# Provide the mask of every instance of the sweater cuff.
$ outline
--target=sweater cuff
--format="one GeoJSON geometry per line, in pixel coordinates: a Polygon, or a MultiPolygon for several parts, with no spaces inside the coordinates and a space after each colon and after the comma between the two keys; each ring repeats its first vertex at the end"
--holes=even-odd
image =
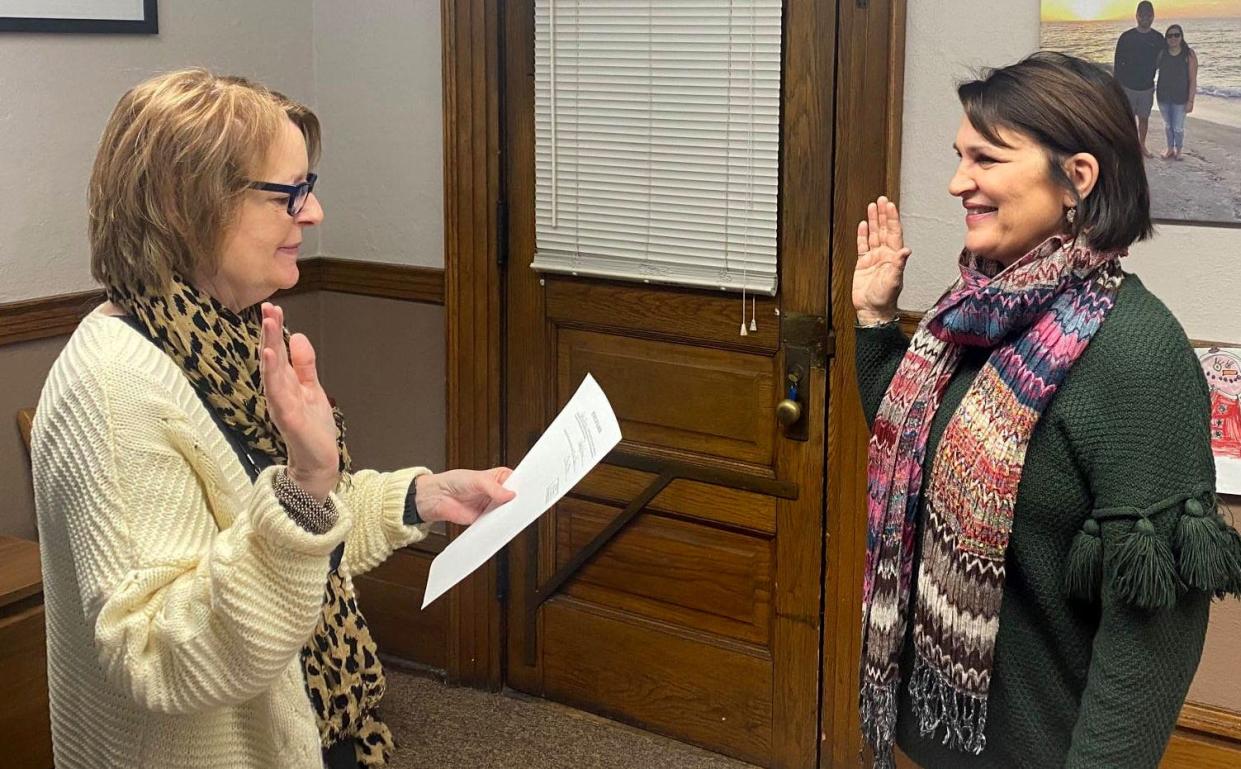
{"type": "Polygon", "coordinates": [[[386,474],[383,483],[381,520],[385,537],[394,549],[402,547],[425,538],[427,524],[420,522],[416,525],[408,524],[405,519],[407,501],[412,499],[412,488],[414,479],[423,475],[428,475],[432,472],[424,466],[399,470],[386,474]]]}
{"type": "Polygon", "coordinates": [[[334,499],[337,514],[335,523],[330,529],[318,534],[308,531],[294,521],[275,494],[273,481],[276,473],[284,470],[284,465],[274,465],[261,472],[253,487],[251,506],[254,531],[274,544],[309,555],[327,556],[344,540],[352,526],[353,520],[349,510],[334,499]]]}
{"type": "Polygon", "coordinates": [[[403,516],[403,523],[407,526],[415,526],[424,522],[418,512],[416,504],[416,492],[417,478],[420,476],[415,476],[409,483],[408,490],[405,499],[405,504],[403,516]]]}

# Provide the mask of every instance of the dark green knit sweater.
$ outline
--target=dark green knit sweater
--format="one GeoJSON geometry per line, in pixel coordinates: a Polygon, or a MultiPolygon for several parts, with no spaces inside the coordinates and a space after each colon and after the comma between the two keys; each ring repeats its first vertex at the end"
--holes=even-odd
{"type": "MultiPolygon", "coordinates": [[[[913,667],[912,621],[907,632],[901,663],[902,682],[897,733],[899,747],[926,769],[1054,769],[1154,769],[1161,757],[1201,655],[1208,618],[1209,595],[1185,589],[1173,607],[1149,612],[1120,602],[1104,580],[1101,599],[1091,602],[1066,595],[1066,561],[1075,535],[1094,512],[1114,508],[1157,509],[1150,517],[1158,536],[1171,539],[1187,494],[1211,495],[1215,478],[1208,431],[1208,388],[1192,348],[1175,318],[1133,275],[1120,287],[1115,306],[1050,403],[1032,435],[1017,496],[989,695],[985,750],[978,756],[946,749],[936,737],[920,737],[906,685],[913,667]]],[[[858,379],[866,418],[871,424],[909,342],[897,326],[857,330],[858,379]]],[[[931,478],[931,464],[947,423],[985,361],[988,351],[968,350],[949,384],[931,427],[923,478],[931,478]]],[[[1104,552],[1135,525],[1132,518],[1102,521],[1104,552]]]]}

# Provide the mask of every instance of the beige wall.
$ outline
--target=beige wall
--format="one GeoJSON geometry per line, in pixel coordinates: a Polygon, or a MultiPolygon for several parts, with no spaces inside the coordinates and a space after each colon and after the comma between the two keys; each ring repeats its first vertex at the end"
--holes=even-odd
{"type": "Polygon", "coordinates": [[[321,252],[326,256],[442,268],[443,222],[441,60],[439,0],[372,0],[363,4],[320,0],[315,5],[316,99],[324,130],[325,153],[321,165],[320,196],[328,216],[322,228],[321,252]]]}
{"type": "MultiPolygon", "coordinates": [[[[957,160],[951,147],[962,114],[953,84],[981,65],[1006,65],[1039,48],[1039,0],[1000,3],[989,0],[945,0],[935,3],[910,1],[908,13],[901,184],[900,197],[908,244],[915,251],[908,264],[902,309],[923,310],[931,305],[956,276],[955,258],[961,248],[964,225],[959,201],[945,191],[957,160]]],[[[1135,246],[1125,268],[1140,274],[1145,284],[1171,308],[1192,338],[1241,342],[1241,314],[1232,300],[1241,288],[1241,272],[1235,265],[1241,247],[1241,229],[1229,229],[1160,225],[1155,240],[1135,246]]],[[[1231,599],[1214,606],[1206,650],[1189,699],[1241,711],[1241,681],[1236,662],[1241,653],[1241,603],[1231,599]]]]}
{"type": "MultiPolygon", "coordinates": [[[[256,78],[299,99],[314,102],[314,35],[312,5],[304,0],[212,0],[205,2],[160,2],[158,35],[80,35],[0,33],[0,303],[91,289],[85,234],[85,190],[98,139],[113,105],[128,88],[156,72],[196,65],[256,78]]],[[[317,253],[313,239],[305,252],[317,253]]]]}

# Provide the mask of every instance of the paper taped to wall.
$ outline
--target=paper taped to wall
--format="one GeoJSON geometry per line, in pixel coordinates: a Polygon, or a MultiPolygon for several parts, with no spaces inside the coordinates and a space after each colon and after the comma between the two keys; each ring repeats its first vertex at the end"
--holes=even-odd
{"type": "Polygon", "coordinates": [[[530,524],[536,520],[570,490],[618,444],[621,438],[620,428],[609,402],[596,381],[588,374],[574,395],[503,485],[516,493],[515,498],[486,512],[442,551],[432,562],[422,608],[427,606],[483,564],[530,524]]]}

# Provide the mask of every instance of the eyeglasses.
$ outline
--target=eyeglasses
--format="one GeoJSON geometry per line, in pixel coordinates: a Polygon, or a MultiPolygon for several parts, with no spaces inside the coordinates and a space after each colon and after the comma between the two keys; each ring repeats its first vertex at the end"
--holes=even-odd
{"type": "Polygon", "coordinates": [[[1179,33],[1167,33],[1164,37],[1171,38],[1180,38],[1182,37],[1182,33],[1177,32],[1179,33]]]}
{"type": "Polygon", "coordinates": [[[287,195],[287,212],[292,218],[300,214],[314,188],[318,174],[310,173],[305,181],[295,185],[287,185],[268,182],[258,182],[252,181],[247,185],[250,188],[266,191],[283,193],[287,195]]]}

